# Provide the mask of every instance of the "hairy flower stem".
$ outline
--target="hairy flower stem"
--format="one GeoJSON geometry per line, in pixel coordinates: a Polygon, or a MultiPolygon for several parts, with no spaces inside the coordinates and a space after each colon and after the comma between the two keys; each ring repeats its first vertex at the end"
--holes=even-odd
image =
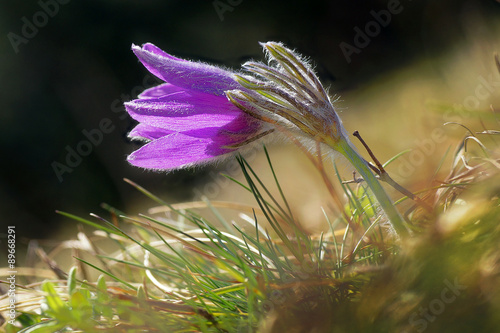
{"type": "Polygon", "coordinates": [[[389,220],[393,228],[400,238],[404,238],[409,235],[409,232],[402,217],[397,210],[389,197],[379,182],[379,181],[374,175],[365,161],[358,153],[348,142],[347,140],[340,140],[336,142],[328,143],[331,147],[346,157],[356,169],[363,178],[372,191],[389,220]]]}

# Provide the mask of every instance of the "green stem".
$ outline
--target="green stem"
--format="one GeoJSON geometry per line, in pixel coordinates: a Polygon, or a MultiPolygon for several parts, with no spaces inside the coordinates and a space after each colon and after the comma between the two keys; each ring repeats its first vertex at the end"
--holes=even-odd
{"type": "Polygon", "coordinates": [[[406,228],[404,220],[395,207],[392,201],[387,194],[376,177],[374,175],[363,158],[358,153],[348,142],[346,139],[342,139],[337,142],[333,148],[345,156],[349,160],[359,173],[370,188],[377,199],[381,207],[387,216],[395,231],[402,238],[408,235],[409,233],[408,229],[406,228]]]}

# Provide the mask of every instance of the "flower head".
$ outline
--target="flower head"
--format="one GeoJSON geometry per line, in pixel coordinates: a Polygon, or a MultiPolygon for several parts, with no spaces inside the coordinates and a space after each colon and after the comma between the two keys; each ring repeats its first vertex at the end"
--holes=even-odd
{"type": "Polygon", "coordinates": [[[268,56],[270,65],[248,61],[243,67],[250,75],[234,72],[204,63],[187,61],[170,55],[151,44],[132,47],[133,51],[146,68],[166,83],[144,91],[137,99],[125,104],[127,111],[139,123],[129,134],[130,138],[148,141],[146,145],[131,154],[128,159],[131,164],[149,169],[168,170],[209,162],[228,154],[272,132],[277,127],[291,131],[300,137],[310,138],[325,143],[339,141],[343,128],[328,95],[308,63],[279,43],[269,42],[262,45],[268,56]]]}
{"type": "Polygon", "coordinates": [[[149,169],[166,170],[179,168],[211,161],[215,158],[232,152],[249,140],[266,132],[266,125],[243,112],[227,99],[224,92],[241,87],[235,80],[233,72],[199,62],[193,62],[173,57],[151,44],[146,44],[142,47],[132,46],[134,53],[149,71],[166,82],[158,86],[146,90],[135,100],[125,103],[126,110],[139,124],[128,134],[131,138],[147,141],[147,144],[129,155],[128,160],[133,165],[149,169]]]}

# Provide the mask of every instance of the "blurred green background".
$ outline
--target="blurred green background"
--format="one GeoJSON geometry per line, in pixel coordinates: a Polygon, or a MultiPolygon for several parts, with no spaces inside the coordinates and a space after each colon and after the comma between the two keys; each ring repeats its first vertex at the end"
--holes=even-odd
{"type": "MultiPolygon", "coordinates": [[[[237,68],[247,59],[263,60],[258,41],[281,41],[308,57],[315,63],[317,72],[331,93],[342,96],[341,106],[348,129],[358,129],[372,145],[382,144],[389,127],[398,135],[410,134],[409,138],[399,138],[386,145],[387,150],[379,150],[382,160],[412,146],[419,133],[425,138],[427,127],[417,125],[428,112],[422,105],[428,98],[440,98],[451,103],[461,103],[467,94],[474,91],[478,76],[491,73],[493,52],[498,44],[500,2],[492,0],[449,0],[433,1],[389,0],[367,1],[301,1],[223,0],[219,1],[129,0],[72,1],[42,0],[3,0],[0,4],[0,91],[1,97],[0,120],[0,234],[9,225],[16,225],[18,237],[35,238],[56,238],[57,225],[64,219],[54,213],[56,209],[86,216],[89,212],[102,213],[99,203],[105,202],[130,212],[138,205],[138,193],[121,180],[126,177],[174,201],[190,200],[196,193],[192,190],[214,175],[209,167],[175,172],[167,175],[139,170],[125,163],[126,155],[139,146],[125,137],[135,123],[124,115],[121,104],[154,82],[129,49],[132,43],[151,42],[177,56],[237,68]],[[71,170],[57,176],[53,162],[64,164],[69,148],[74,149],[86,139],[84,132],[99,128],[102,119],[109,119],[110,129],[71,170]],[[372,23],[369,40],[355,40],[356,34],[388,8],[394,11],[385,27],[372,23]],[[341,48],[341,42],[357,48],[348,61],[341,48]],[[391,111],[398,118],[389,122],[384,120],[391,111]],[[352,120],[362,115],[359,125],[352,120]],[[374,124],[389,126],[382,130],[374,124]]],[[[293,159],[280,154],[277,159],[289,168],[293,159]]]]}

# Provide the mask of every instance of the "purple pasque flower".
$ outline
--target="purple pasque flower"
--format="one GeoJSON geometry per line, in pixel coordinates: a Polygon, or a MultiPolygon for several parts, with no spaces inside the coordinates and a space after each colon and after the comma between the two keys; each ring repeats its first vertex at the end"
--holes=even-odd
{"type": "Polygon", "coordinates": [[[289,132],[305,143],[319,142],[334,148],[339,141],[348,141],[347,135],[328,95],[308,62],[280,43],[269,42],[261,44],[269,59],[269,64],[257,62],[248,62],[243,65],[248,74],[238,73],[207,64],[179,59],[168,54],[151,44],[131,47],[135,54],[150,72],[166,82],[143,92],[138,99],[125,104],[127,111],[139,123],[129,136],[134,139],[141,139],[149,142],[128,157],[130,164],[149,169],[168,170],[211,162],[225,156],[276,130],[289,132]]]}
{"type": "Polygon", "coordinates": [[[264,135],[270,130],[269,125],[242,111],[226,98],[225,91],[241,88],[231,71],[199,62],[192,62],[172,56],[149,43],[141,47],[133,45],[132,50],[147,69],[153,74],[166,82],[160,85],[146,90],[135,100],[125,103],[126,110],[139,124],[130,132],[129,137],[148,142],[128,156],[128,161],[133,165],[149,169],[168,170],[203,164],[228,155],[249,142],[264,135]]]}

